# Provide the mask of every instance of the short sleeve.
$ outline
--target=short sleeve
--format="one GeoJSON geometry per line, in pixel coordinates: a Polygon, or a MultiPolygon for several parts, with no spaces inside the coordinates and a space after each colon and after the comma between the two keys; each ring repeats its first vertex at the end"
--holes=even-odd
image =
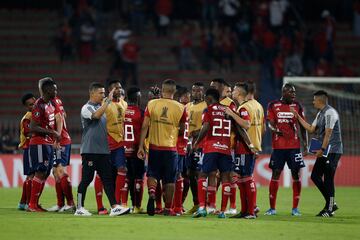
{"type": "Polygon", "coordinates": [[[83,106],[83,107],[81,111],[81,116],[86,119],[92,119],[92,115],[95,111],[90,105],[87,105],[83,106]]]}
{"type": "Polygon", "coordinates": [[[22,127],[24,131],[24,134],[27,135],[30,131],[30,120],[28,119],[24,119],[22,122],[22,127]]]}
{"type": "Polygon", "coordinates": [[[335,124],[338,120],[339,119],[338,115],[336,111],[332,109],[330,109],[325,112],[325,128],[333,129],[335,125],[335,124]]]}
{"type": "Polygon", "coordinates": [[[145,117],[150,117],[150,113],[148,107],[146,107],[144,114],[145,117]]]}
{"type": "Polygon", "coordinates": [[[267,110],[267,120],[271,121],[276,119],[275,118],[275,117],[272,106],[274,105],[270,104],[269,103],[267,110]]]}
{"type": "Polygon", "coordinates": [[[210,118],[209,114],[208,109],[205,109],[202,115],[202,121],[205,122],[210,122],[210,118]]]}
{"type": "Polygon", "coordinates": [[[250,121],[250,116],[248,112],[245,108],[240,108],[239,113],[241,118],[245,120],[250,121]]]}
{"type": "Polygon", "coordinates": [[[42,116],[43,118],[43,112],[39,106],[40,105],[35,105],[32,111],[32,120],[38,123],[42,122],[41,121],[42,116]]]}

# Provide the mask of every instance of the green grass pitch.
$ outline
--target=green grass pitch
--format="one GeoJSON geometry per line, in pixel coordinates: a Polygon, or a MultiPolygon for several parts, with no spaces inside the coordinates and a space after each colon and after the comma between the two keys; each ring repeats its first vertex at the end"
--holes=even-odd
{"type": "MultiPolygon", "coordinates": [[[[262,209],[257,220],[232,219],[219,219],[215,216],[209,216],[205,218],[195,219],[188,215],[177,217],[170,217],[158,216],[150,217],[145,214],[137,215],[129,215],[117,217],[101,216],[94,215],[90,217],[76,217],[68,213],[27,213],[16,209],[21,192],[21,188],[9,189],[0,188],[0,240],[15,239],[23,239],[27,240],[34,239],[64,240],[73,239],[140,239],[145,240],[178,239],[182,240],[217,239],[221,240],[232,239],[287,239],[305,239],[327,239],[360,239],[360,188],[351,188],[337,187],[336,192],[336,199],[339,209],[333,218],[321,218],[313,216],[323,208],[323,200],[316,188],[303,188],[299,207],[302,213],[302,217],[294,217],[290,215],[292,199],[292,189],[279,188],[277,207],[278,216],[263,216],[268,207],[267,187],[258,188],[258,205],[262,209]]],[[[51,207],[55,202],[55,190],[51,188],[46,188],[40,201],[44,207],[51,207]]],[[[86,208],[95,213],[96,207],[93,188],[89,188],[86,201],[86,208]]],[[[191,196],[189,196],[185,205],[186,209],[191,207],[191,196]]],[[[144,194],[143,206],[146,206],[146,194],[144,194]]],[[[217,203],[220,207],[220,197],[218,193],[217,203]]],[[[104,195],[104,202],[108,207],[108,201],[104,195]]]]}

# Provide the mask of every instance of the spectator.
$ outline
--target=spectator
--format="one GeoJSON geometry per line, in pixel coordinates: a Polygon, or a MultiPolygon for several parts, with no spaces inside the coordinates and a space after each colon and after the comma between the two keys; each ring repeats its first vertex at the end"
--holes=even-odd
{"type": "Polygon", "coordinates": [[[314,39],[314,35],[312,30],[310,28],[305,35],[304,43],[303,58],[303,63],[306,74],[312,73],[315,67],[316,53],[314,39]]]}
{"type": "Polygon", "coordinates": [[[324,10],[321,15],[324,20],[324,30],[323,30],[326,37],[326,42],[327,42],[326,46],[327,46],[325,54],[325,56],[324,56],[328,62],[332,63],[333,62],[334,54],[334,42],[336,33],[335,32],[335,19],[333,18],[328,10],[324,10]]]}
{"type": "Polygon", "coordinates": [[[321,77],[330,76],[331,74],[331,70],[329,65],[325,58],[321,58],[318,64],[314,70],[312,75],[315,76],[321,77]]]}
{"type": "Polygon", "coordinates": [[[303,67],[300,54],[296,51],[293,51],[292,54],[291,54],[285,58],[284,67],[284,71],[286,75],[293,76],[301,76],[303,73],[303,67]]]}
{"type": "Polygon", "coordinates": [[[14,154],[17,149],[17,144],[12,138],[8,131],[5,131],[1,137],[0,142],[0,153],[9,154],[14,154]]]}
{"type": "Polygon", "coordinates": [[[62,61],[70,59],[73,55],[73,47],[72,32],[72,28],[71,28],[67,19],[65,19],[60,29],[59,36],[59,45],[60,57],[61,63],[62,61]]]}
{"type": "Polygon", "coordinates": [[[243,61],[248,61],[253,60],[253,45],[251,41],[251,34],[250,23],[248,19],[244,16],[237,22],[236,27],[236,31],[238,40],[240,57],[243,61]]]}
{"type": "Polygon", "coordinates": [[[136,87],[138,84],[138,78],[137,67],[138,57],[140,49],[140,47],[133,36],[130,36],[128,41],[123,45],[122,54],[123,68],[122,81],[122,85],[124,89],[126,85],[130,74],[131,75],[133,83],[136,87]]]}
{"type": "Polygon", "coordinates": [[[184,24],[180,38],[180,49],[179,68],[181,70],[189,70],[193,69],[192,63],[193,65],[192,57],[193,59],[192,48],[193,42],[192,35],[192,31],[191,27],[188,24],[184,24]]]}
{"type": "Polygon", "coordinates": [[[237,0],[220,0],[219,3],[220,13],[222,20],[222,25],[225,26],[230,26],[232,30],[234,30],[238,15],[240,7],[240,2],[237,0]]]}
{"type": "Polygon", "coordinates": [[[202,0],[202,13],[203,27],[207,27],[211,29],[214,27],[215,19],[216,21],[217,11],[217,0],[202,0]]]}
{"type": "Polygon", "coordinates": [[[130,7],[131,27],[133,32],[137,35],[141,35],[143,31],[145,19],[145,14],[146,4],[144,0],[132,0],[130,3],[130,7]]]}
{"type": "Polygon", "coordinates": [[[114,32],[113,37],[113,39],[115,43],[114,57],[114,61],[111,67],[109,73],[111,77],[117,69],[121,69],[122,67],[122,50],[123,46],[128,40],[131,34],[131,32],[128,28],[127,24],[123,23],[120,23],[118,29],[114,32]]]}
{"type": "Polygon", "coordinates": [[[234,64],[235,44],[236,40],[234,36],[234,33],[231,31],[230,27],[226,27],[220,39],[219,45],[220,49],[220,70],[224,70],[226,72],[232,72],[233,70],[234,64]]]}
{"type": "Polygon", "coordinates": [[[80,52],[79,50],[80,58],[81,62],[88,63],[93,55],[93,50],[92,45],[95,40],[95,38],[96,30],[92,21],[88,20],[87,19],[80,27],[80,52]]]}
{"type": "Polygon", "coordinates": [[[270,24],[273,31],[273,32],[278,33],[283,24],[284,19],[284,15],[286,11],[288,4],[287,0],[272,0],[270,3],[269,7],[270,13],[270,24]]]}
{"type": "MultiPolygon", "coordinates": [[[[284,54],[281,52],[279,52],[273,62],[274,75],[273,80],[274,78],[274,86],[273,86],[275,90],[281,89],[282,83],[282,79],[284,75],[284,54]]],[[[279,90],[278,93],[280,93],[279,90]]]]}
{"type": "Polygon", "coordinates": [[[356,0],[353,6],[354,14],[353,21],[354,35],[358,37],[360,37],[360,0],[356,0]]]}
{"type": "Polygon", "coordinates": [[[212,29],[210,28],[208,29],[203,29],[201,30],[202,32],[200,36],[200,43],[202,51],[201,57],[202,59],[202,65],[204,70],[208,72],[211,71],[212,67],[212,61],[214,57],[214,52],[215,36],[212,29]]]}
{"type": "Polygon", "coordinates": [[[172,12],[173,8],[173,5],[172,0],[157,0],[155,4],[155,10],[157,17],[157,21],[156,25],[157,31],[157,35],[158,37],[163,36],[167,36],[168,32],[168,27],[170,23],[170,16],[172,12]]]}

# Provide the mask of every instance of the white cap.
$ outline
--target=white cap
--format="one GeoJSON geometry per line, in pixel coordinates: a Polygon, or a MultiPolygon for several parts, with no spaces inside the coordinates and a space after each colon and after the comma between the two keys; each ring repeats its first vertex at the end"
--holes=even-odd
{"type": "Polygon", "coordinates": [[[323,9],[321,16],[322,18],[326,18],[326,17],[330,16],[330,12],[326,9],[324,11],[323,9]]]}

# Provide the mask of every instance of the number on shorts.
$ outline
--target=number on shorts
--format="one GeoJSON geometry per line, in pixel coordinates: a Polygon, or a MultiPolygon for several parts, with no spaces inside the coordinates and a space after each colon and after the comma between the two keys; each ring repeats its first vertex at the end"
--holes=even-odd
{"type": "Polygon", "coordinates": [[[295,157],[295,162],[302,162],[303,160],[303,158],[302,153],[298,153],[294,155],[295,157]]]}

